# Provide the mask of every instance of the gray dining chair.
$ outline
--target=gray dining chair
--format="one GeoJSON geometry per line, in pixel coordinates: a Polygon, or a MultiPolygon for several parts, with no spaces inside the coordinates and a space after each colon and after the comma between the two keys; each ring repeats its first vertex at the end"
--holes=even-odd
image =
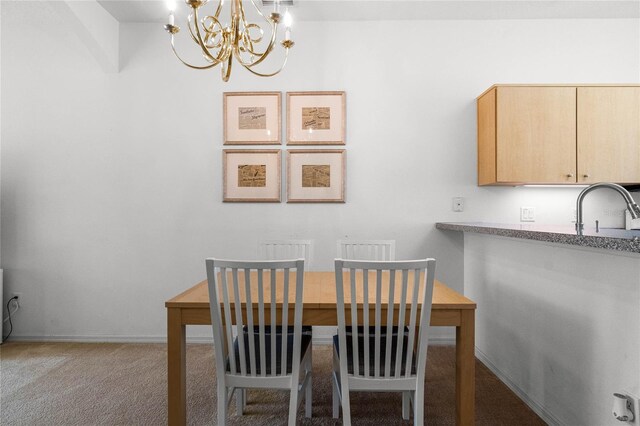
{"type": "Polygon", "coordinates": [[[337,257],[341,259],[360,260],[387,261],[391,261],[395,260],[395,240],[337,240],[337,257]]]}
{"type": "MultiPolygon", "coordinates": [[[[242,261],[207,259],[206,264],[217,377],[217,424],[226,425],[228,403],[236,390],[240,396],[245,389],[256,388],[288,389],[290,393],[288,425],[295,425],[297,409],[304,398],[306,418],[312,416],[312,349],[311,336],[302,334],[302,312],[304,265],[303,259],[276,261],[242,261]],[[288,317],[293,309],[293,318],[288,317]]],[[[245,400],[242,396],[237,407],[238,414],[242,414],[245,400]]]]}
{"type": "Polygon", "coordinates": [[[415,425],[424,425],[424,389],[429,327],[434,283],[435,259],[401,261],[362,261],[335,259],[338,328],[338,333],[333,339],[334,346],[333,371],[333,417],[338,418],[341,405],[344,425],[351,425],[350,393],[355,391],[388,392],[397,391],[403,393],[403,419],[409,420],[412,405],[415,425]],[[420,304],[419,319],[416,311],[420,304]],[[353,332],[353,327],[357,327],[357,332],[353,332]]]}
{"type": "Polygon", "coordinates": [[[266,240],[258,242],[259,255],[261,259],[270,260],[297,259],[301,258],[305,260],[305,265],[309,270],[309,265],[312,259],[313,241],[311,240],[293,239],[280,239],[276,240],[266,240]]]}

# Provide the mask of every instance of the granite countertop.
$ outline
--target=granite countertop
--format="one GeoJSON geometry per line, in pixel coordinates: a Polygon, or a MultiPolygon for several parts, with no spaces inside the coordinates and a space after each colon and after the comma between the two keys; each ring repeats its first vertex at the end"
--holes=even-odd
{"type": "Polygon", "coordinates": [[[585,228],[582,236],[577,235],[574,226],[539,225],[535,224],[503,224],[476,222],[446,223],[439,223],[435,224],[437,229],[446,230],[478,233],[556,243],[636,253],[640,253],[640,230],[632,230],[605,228],[600,228],[598,233],[594,228],[585,228]]]}

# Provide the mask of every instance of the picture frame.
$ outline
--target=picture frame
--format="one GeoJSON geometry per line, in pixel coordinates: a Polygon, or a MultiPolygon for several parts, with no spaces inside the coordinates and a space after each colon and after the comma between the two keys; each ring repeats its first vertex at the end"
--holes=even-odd
{"type": "Polygon", "coordinates": [[[281,149],[224,149],[223,154],[223,202],[281,202],[281,149]]]}
{"type": "Polygon", "coordinates": [[[287,153],[287,203],[345,203],[345,195],[346,150],[342,149],[289,149],[287,153]]]}
{"type": "Polygon", "coordinates": [[[223,135],[224,145],[279,145],[281,141],[281,92],[223,92],[223,135]]]}
{"type": "Polygon", "coordinates": [[[287,145],[345,145],[346,135],[346,93],[342,91],[322,91],[320,92],[287,92],[287,145]]]}

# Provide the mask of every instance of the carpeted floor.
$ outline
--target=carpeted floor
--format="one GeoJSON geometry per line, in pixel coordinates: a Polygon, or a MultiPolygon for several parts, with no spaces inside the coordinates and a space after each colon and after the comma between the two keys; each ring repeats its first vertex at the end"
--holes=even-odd
{"type": "MultiPolygon", "coordinates": [[[[67,343],[9,343],[0,346],[0,425],[166,425],[166,346],[161,344],[67,343]]],[[[545,425],[538,417],[483,365],[476,362],[476,420],[478,425],[545,425]]],[[[455,383],[455,348],[450,346],[429,346],[425,416],[429,425],[451,425],[455,423],[454,387],[455,383]]],[[[215,376],[212,346],[203,344],[189,344],[187,351],[187,376],[188,423],[192,425],[215,425],[215,376]]],[[[249,391],[247,413],[241,417],[235,415],[235,403],[231,403],[228,425],[281,425],[286,423],[288,395],[282,391],[249,391]]],[[[352,419],[354,424],[373,425],[412,424],[401,420],[401,395],[394,393],[359,393],[352,395],[352,419]]],[[[342,423],[331,418],[331,347],[316,345],[314,351],[313,419],[304,419],[302,406],[299,415],[300,424],[331,425],[342,423]]]]}

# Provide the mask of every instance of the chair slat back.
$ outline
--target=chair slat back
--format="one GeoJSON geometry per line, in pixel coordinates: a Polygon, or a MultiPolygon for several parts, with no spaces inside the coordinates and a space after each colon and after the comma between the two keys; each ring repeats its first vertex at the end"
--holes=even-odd
{"type": "Polygon", "coordinates": [[[335,264],[340,362],[347,362],[347,338],[352,349],[353,369],[353,376],[377,379],[402,378],[414,377],[425,372],[427,350],[419,350],[427,345],[434,281],[435,259],[404,261],[364,261],[336,259],[335,264]],[[347,335],[347,325],[351,325],[351,335],[347,335]],[[414,360],[414,351],[418,358],[414,360]]]}
{"type": "Polygon", "coordinates": [[[217,371],[243,376],[287,376],[288,352],[292,354],[292,375],[299,371],[301,339],[304,260],[260,261],[232,261],[207,258],[206,262],[211,315],[217,371]],[[293,351],[291,350],[287,330],[293,321],[293,351]],[[277,347],[277,326],[282,328],[280,348],[277,347]],[[277,369],[278,351],[280,355],[280,370],[277,369]],[[290,318],[289,309],[293,309],[294,317],[290,318]],[[289,285],[293,275],[295,285],[289,285]],[[237,341],[237,352],[233,341],[237,341]],[[266,356],[268,347],[270,356],[266,356]],[[266,363],[270,357],[270,365],[266,363]]]}
{"type": "Polygon", "coordinates": [[[337,248],[338,258],[344,259],[359,260],[384,261],[395,261],[395,240],[339,240],[337,243],[337,248]]]}
{"type": "Polygon", "coordinates": [[[261,241],[259,244],[259,255],[262,259],[269,260],[300,259],[304,259],[307,266],[308,266],[312,258],[312,254],[313,240],[270,240],[268,241],[261,241]]]}

